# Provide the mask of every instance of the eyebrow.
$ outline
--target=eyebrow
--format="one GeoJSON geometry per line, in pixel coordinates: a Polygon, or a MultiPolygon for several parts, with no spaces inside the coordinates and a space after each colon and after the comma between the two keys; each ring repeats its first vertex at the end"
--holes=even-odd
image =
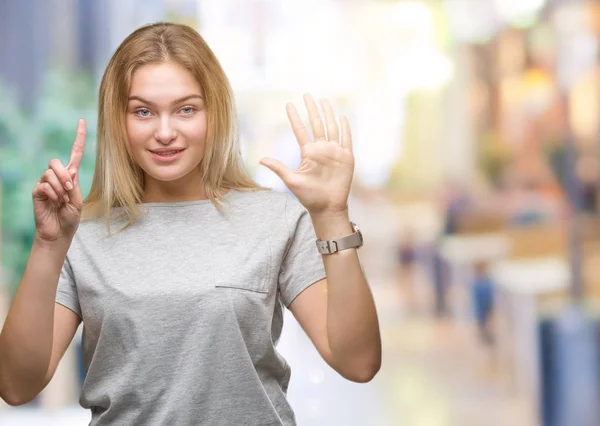
{"type": "MultiPolygon", "coordinates": [[[[204,100],[204,99],[201,95],[195,94],[191,94],[175,100],[170,104],[172,105],[177,104],[186,101],[190,99],[197,98],[204,100]]],[[[128,100],[128,101],[137,100],[150,105],[156,105],[156,104],[139,96],[130,96],[128,100]]]]}

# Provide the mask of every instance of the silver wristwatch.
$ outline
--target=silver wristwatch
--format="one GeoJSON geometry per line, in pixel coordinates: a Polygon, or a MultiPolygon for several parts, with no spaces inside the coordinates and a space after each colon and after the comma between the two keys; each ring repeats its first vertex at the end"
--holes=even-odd
{"type": "Polygon", "coordinates": [[[332,254],[345,249],[362,247],[363,243],[363,237],[361,232],[359,228],[355,223],[351,222],[351,224],[355,232],[345,237],[333,240],[316,240],[317,247],[320,254],[332,254]]]}

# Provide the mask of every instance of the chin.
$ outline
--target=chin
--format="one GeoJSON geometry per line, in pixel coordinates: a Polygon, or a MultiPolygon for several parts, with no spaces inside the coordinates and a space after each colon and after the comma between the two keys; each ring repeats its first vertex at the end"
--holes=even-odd
{"type": "Polygon", "coordinates": [[[164,170],[159,171],[153,170],[148,170],[146,173],[154,179],[158,181],[167,182],[171,182],[176,181],[184,177],[190,173],[183,172],[179,170],[168,171],[164,170]]]}

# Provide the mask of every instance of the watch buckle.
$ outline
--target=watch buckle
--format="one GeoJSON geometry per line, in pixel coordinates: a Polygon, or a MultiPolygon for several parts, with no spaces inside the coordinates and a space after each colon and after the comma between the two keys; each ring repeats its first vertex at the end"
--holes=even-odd
{"type": "Polygon", "coordinates": [[[329,253],[333,254],[334,253],[338,252],[338,248],[337,241],[332,240],[328,240],[327,242],[327,246],[329,250],[329,253]]]}

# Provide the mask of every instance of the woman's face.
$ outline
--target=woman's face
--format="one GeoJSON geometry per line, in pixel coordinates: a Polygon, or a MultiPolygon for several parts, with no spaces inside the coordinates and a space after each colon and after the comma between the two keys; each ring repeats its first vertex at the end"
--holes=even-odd
{"type": "Polygon", "coordinates": [[[199,175],[199,164],[204,156],[207,122],[203,93],[200,86],[191,73],[181,66],[172,62],[144,65],[133,73],[129,96],[126,122],[127,134],[133,156],[146,175],[146,186],[162,182],[170,182],[186,178],[186,181],[194,181],[199,175]]]}

